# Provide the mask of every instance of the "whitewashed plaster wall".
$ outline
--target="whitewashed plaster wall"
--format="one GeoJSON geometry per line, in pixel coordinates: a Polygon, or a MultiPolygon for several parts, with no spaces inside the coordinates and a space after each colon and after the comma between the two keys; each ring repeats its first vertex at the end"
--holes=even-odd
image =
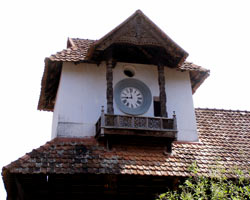
{"type": "MultiPolygon", "coordinates": [[[[106,109],[106,68],[104,63],[99,66],[92,64],[86,64],[84,63],[76,65],[72,63],[67,62],[63,64],[60,82],[58,90],[54,112],[52,130],[52,138],[57,137],[82,137],[95,135],[95,124],[100,115],[102,106],[106,109]]],[[[174,110],[176,113],[177,119],[178,135],[176,139],[186,141],[197,141],[198,139],[196,128],[196,123],[192,97],[191,85],[190,84],[189,73],[177,71],[175,69],[165,68],[167,102],[167,110],[170,118],[174,110]]],[[[150,89],[153,96],[159,96],[158,74],[156,66],[150,65],[132,64],[134,68],[135,70],[135,75],[133,78],[140,80],[146,84],[150,89]]],[[[125,78],[128,78],[123,72],[125,66],[132,65],[131,64],[122,63],[117,63],[117,64],[113,71],[113,87],[115,87],[116,83],[125,78]]],[[[153,103],[152,103],[149,109],[144,115],[147,116],[154,116],[153,103]]],[[[117,107],[114,100],[114,114],[123,114],[117,107]]]]}
{"type": "Polygon", "coordinates": [[[171,69],[168,68],[165,72],[166,82],[165,88],[167,95],[167,110],[170,115],[174,110],[177,118],[177,126],[178,130],[177,139],[179,141],[198,141],[198,136],[196,122],[195,112],[193,104],[192,92],[189,74],[188,72],[182,72],[171,69]]]}

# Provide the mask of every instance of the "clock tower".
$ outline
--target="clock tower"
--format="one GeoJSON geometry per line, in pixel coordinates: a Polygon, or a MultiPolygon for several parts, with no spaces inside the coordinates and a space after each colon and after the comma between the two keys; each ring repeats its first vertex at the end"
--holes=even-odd
{"type": "Polygon", "coordinates": [[[198,137],[192,95],[202,82],[209,75],[207,71],[191,63],[185,62],[188,53],[179,46],[139,10],[99,40],[89,40],[68,38],[67,49],[45,59],[45,69],[42,82],[42,89],[38,109],[43,110],[54,111],[53,117],[52,138],[60,137],[79,138],[95,136],[99,140],[111,140],[116,137],[123,138],[137,138],[164,139],[170,143],[175,140],[182,141],[198,141],[198,137]]]}
{"type": "MultiPolygon", "coordinates": [[[[194,161],[202,167],[202,172],[207,175],[216,162],[217,154],[213,149],[220,149],[220,152],[227,152],[222,158],[223,163],[232,166],[232,160],[236,159],[237,163],[246,163],[245,157],[239,160],[241,153],[228,152],[229,147],[222,136],[226,133],[234,134],[239,130],[238,126],[231,130],[230,115],[234,118],[235,114],[222,111],[210,111],[198,109],[196,113],[201,143],[198,137],[192,95],[209,74],[209,71],[186,61],[188,54],[139,10],[99,40],[91,40],[75,38],[69,38],[67,42],[67,48],[45,59],[45,68],[42,80],[42,85],[38,109],[53,112],[52,138],[49,142],[27,154],[21,158],[4,167],[2,173],[9,200],[14,199],[117,199],[155,199],[157,194],[166,192],[166,188],[176,187],[179,180],[191,175],[188,168],[194,161]],[[206,120],[211,121],[211,117],[215,126],[207,125],[206,120]],[[225,163],[231,155],[230,163],[225,163]],[[221,140],[221,146],[216,145],[221,140]],[[222,124],[222,129],[217,128],[222,124]]],[[[242,139],[245,134],[248,114],[244,112],[244,119],[242,125],[242,139]]],[[[242,121],[242,112],[236,115],[242,121]]],[[[245,146],[244,142],[239,144],[245,146]]]]}

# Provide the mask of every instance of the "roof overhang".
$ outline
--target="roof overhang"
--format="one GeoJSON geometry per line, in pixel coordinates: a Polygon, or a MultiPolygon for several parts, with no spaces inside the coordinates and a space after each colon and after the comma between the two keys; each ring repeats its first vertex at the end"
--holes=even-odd
{"type": "Polygon", "coordinates": [[[54,62],[52,61],[48,58],[46,58],[45,61],[45,66],[43,76],[41,83],[41,91],[39,100],[38,105],[38,109],[40,110],[49,111],[53,111],[55,103],[56,96],[59,84],[61,74],[62,66],[62,62],[54,62]]]}

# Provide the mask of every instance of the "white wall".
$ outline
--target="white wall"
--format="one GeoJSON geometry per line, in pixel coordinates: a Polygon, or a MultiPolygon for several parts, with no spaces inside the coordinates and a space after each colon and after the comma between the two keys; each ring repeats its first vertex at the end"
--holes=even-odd
{"type": "Polygon", "coordinates": [[[198,141],[198,137],[196,123],[195,113],[193,103],[192,92],[190,80],[188,72],[182,72],[167,68],[169,70],[165,70],[166,83],[167,105],[167,109],[169,116],[175,111],[177,119],[177,125],[178,129],[177,140],[180,141],[198,141]]]}
{"type": "MultiPolygon", "coordinates": [[[[91,136],[95,135],[95,124],[100,115],[102,105],[106,109],[106,68],[104,64],[98,66],[94,64],[80,64],[76,65],[68,62],[63,64],[62,74],[58,90],[53,119],[52,137],[78,137],[91,136]]],[[[188,72],[181,72],[173,69],[165,68],[167,103],[167,110],[170,118],[172,115],[173,111],[176,111],[178,131],[178,140],[193,141],[197,141],[196,125],[192,97],[191,87],[188,72]]],[[[138,79],[145,83],[150,89],[153,96],[159,96],[158,76],[157,67],[152,65],[145,65],[133,64],[136,73],[133,78],[138,79]]],[[[113,87],[115,87],[116,83],[125,78],[127,78],[123,72],[124,66],[132,64],[118,63],[113,71],[113,87]]],[[[151,104],[150,109],[143,115],[148,116],[153,116],[153,104],[151,104]]],[[[117,107],[114,100],[114,114],[123,114],[117,107]]]]}

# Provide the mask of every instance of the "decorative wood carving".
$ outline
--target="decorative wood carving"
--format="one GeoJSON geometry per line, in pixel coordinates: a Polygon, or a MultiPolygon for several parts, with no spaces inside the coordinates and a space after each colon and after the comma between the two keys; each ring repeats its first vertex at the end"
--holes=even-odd
{"type": "Polygon", "coordinates": [[[166,100],[165,83],[164,66],[162,64],[158,64],[158,76],[159,90],[160,94],[159,95],[160,101],[161,117],[167,117],[166,104],[166,100]]]}
{"type": "Polygon", "coordinates": [[[133,20],[127,22],[121,29],[117,30],[117,32],[111,36],[106,38],[105,39],[98,47],[97,49],[99,50],[103,50],[105,49],[113,43],[127,43],[137,45],[148,45],[163,46],[162,43],[163,41],[159,37],[157,38],[153,36],[150,30],[151,28],[148,23],[146,23],[144,19],[140,16],[136,16],[133,20]]]}
{"type": "Polygon", "coordinates": [[[148,117],[138,116],[120,115],[108,114],[104,114],[99,118],[96,124],[96,137],[101,137],[107,134],[111,134],[122,135],[121,131],[123,134],[134,135],[150,136],[161,137],[175,137],[177,131],[175,123],[176,118],[170,118],[148,117]]]}
{"type": "MultiPolygon", "coordinates": [[[[163,56],[172,58],[174,65],[171,67],[177,67],[177,65],[181,65],[185,59],[189,55],[174,42],[151,21],[141,12],[137,12],[129,18],[124,22],[102,38],[96,44],[94,48],[98,51],[103,51],[109,47],[113,44],[117,43],[118,44],[129,44],[139,46],[149,46],[162,47],[165,51],[163,56]]],[[[90,53],[89,58],[90,58],[92,53],[90,53]]]]}
{"type": "Polygon", "coordinates": [[[112,114],[114,113],[113,102],[113,72],[112,67],[113,69],[113,63],[111,58],[109,58],[106,63],[106,74],[107,88],[106,92],[107,104],[107,112],[108,114],[112,114]]]}

